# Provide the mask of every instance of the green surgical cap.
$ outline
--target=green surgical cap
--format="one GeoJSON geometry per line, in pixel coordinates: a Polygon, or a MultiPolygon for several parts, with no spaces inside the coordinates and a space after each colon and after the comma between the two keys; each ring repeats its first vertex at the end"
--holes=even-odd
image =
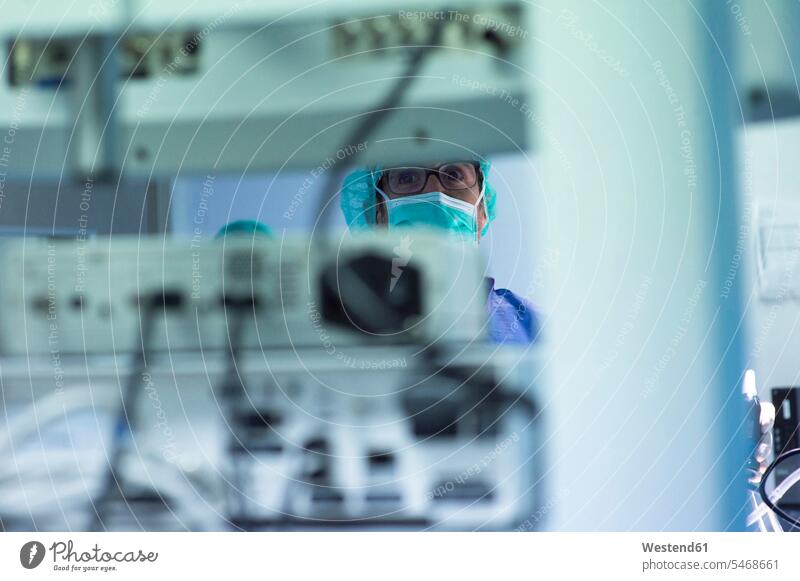
{"type": "Polygon", "coordinates": [[[272,237],[272,231],[267,225],[261,222],[252,220],[239,220],[229,223],[222,227],[217,234],[215,238],[222,238],[234,234],[243,234],[255,236],[261,236],[272,237]]]}

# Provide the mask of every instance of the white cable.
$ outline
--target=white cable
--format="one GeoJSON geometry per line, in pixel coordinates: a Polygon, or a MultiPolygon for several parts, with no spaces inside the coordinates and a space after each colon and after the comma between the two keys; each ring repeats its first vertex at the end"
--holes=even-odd
{"type": "Polygon", "coordinates": [[[760,532],[770,532],[765,525],[763,517],[765,516],[768,518],[770,527],[772,532],[783,532],[782,526],[772,511],[767,511],[766,515],[754,516],[761,506],[760,499],[758,492],[754,490],[750,490],[749,492],[751,504],[754,510],[753,514],[748,517],[747,526],[751,526],[757,521],[760,532]]]}
{"type": "Polygon", "coordinates": [[[77,410],[89,408],[91,409],[116,410],[119,406],[120,399],[118,394],[107,388],[101,389],[91,392],[85,388],[50,393],[44,397],[36,400],[23,411],[17,414],[8,423],[5,430],[0,431],[0,451],[16,441],[21,441],[31,433],[37,432],[44,426],[55,420],[62,419],[69,413],[77,410]]]}
{"type": "MultiPolygon", "coordinates": [[[[34,485],[26,485],[21,489],[10,493],[6,489],[0,496],[0,513],[4,516],[24,516],[29,517],[42,510],[52,511],[52,503],[65,504],[70,508],[74,505],[86,507],[87,502],[91,502],[94,494],[91,487],[87,488],[86,481],[75,482],[59,478],[59,489],[56,493],[49,483],[38,483],[34,485]]],[[[154,490],[161,496],[173,498],[180,508],[177,512],[185,516],[190,521],[194,522],[193,528],[201,529],[205,514],[194,503],[184,500],[187,485],[186,474],[178,467],[166,461],[156,452],[144,456],[163,465],[168,465],[184,478],[179,478],[177,474],[172,478],[160,478],[158,488],[154,490]]],[[[62,462],[62,466],[38,466],[51,474],[62,471],[74,475],[75,462],[71,462],[62,462]]],[[[98,481],[104,471],[102,466],[98,466],[94,480],[98,481]]]]}
{"type": "MultiPolygon", "coordinates": [[[[747,492],[749,493],[750,501],[754,511],[758,509],[759,502],[758,500],[756,491],[750,490],[747,492]]],[[[751,526],[757,522],[759,528],[759,532],[767,532],[767,531],[762,518],[755,518],[752,522],[749,522],[749,516],[748,519],[747,525],[751,526]]]]}
{"type": "MultiPolygon", "coordinates": [[[[797,468],[777,486],[769,496],[771,501],[776,504],[792,487],[800,481],[800,468],[797,468]]],[[[758,506],[747,518],[747,522],[748,526],[753,524],[765,514],[772,514],[772,512],[762,501],[758,506]]]]}
{"type": "MultiPolygon", "coordinates": [[[[116,413],[120,405],[119,393],[105,387],[92,392],[86,387],[51,393],[38,399],[14,416],[0,432],[0,451],[13,446],[20,446],[27,438],[40,432],[42,428],[59,420],[65,420],[70,413],[86,409],[116,413]]],[[[45,503],[60,502],[72,496],[83,496],[84,502],[88,492],[85,478],[78,485],[59,478],[59,490],[55,495],[51,484],[32,487],[25,485],[24,493],[8,494],[9,481],[14,480],[23,485],[25,477],[66,473],[73,476],[79,475],[76,458],[70,450],[47,453],[44,458],[29,455],[26,450],[17,461],[16,471],[3,474],[0,480],[6,490],[0,496],[0,514],[30,516],[31,508],[27,503],[29,498],[35,498],[37,507],[45,503]],[[19,469],[28,468],[28,475],[19,469]]],[[[183,476],[168,483],[161,481],[156,492],[173,498],[182,505],[183,513],[200,522],[198,508],[190,502],[181,502],[185,492],[182,485],[197,479],[197,475],[190,475],[177,466],[168,462],[159,454],[145,452],[143,457],[168,465],[183,476]]],[[[96,470],[91,469],[82,473],[90,477],[96,470]]],[[[99,464],[96,472],[101,473],[102,468],[99,464]]]]}
{"type": "Polygon", "coordinates": [[[773,532],[783,532],[782,526],[774,513],[771,510],[767,512],[767,515],[773,528],[773,532]]]}
{"type": "MultiPolygon", "coordinates": [[[[32,458],[29,462],[18,463],[14,472],[10,472],[0,475],[0,486],[7,487],[7,483],[12,484],[8,481],[13,481],[23,484],[42,476],[47,476],[64,475],[72,477],[84,476],[93,477],[96,472],[100,472],[104,466],[100,463],[88,470],[77,464],[73,458],[68,461],[43,463],[36,458],[32,458]]],[[[0,497],[0,504],[4,499],[0,497]]]]}
{"type": "Polygon", "coordinates": [[[59,482],[59,490],[57,494],[52,494],[53,490],[50,485],[40,483],[37,487],[27,486],[23,490],[19,490],[12,493],[4,492],[0,511],[4,516],[24,514],[28,515],[36,512],[36,509],[46,509],[51,513],[54,508],[52,503],[57,502],[59,507],[72,496],[81,495],[85,503],[90,497],[84,482],[63,482],[59,482]]]}

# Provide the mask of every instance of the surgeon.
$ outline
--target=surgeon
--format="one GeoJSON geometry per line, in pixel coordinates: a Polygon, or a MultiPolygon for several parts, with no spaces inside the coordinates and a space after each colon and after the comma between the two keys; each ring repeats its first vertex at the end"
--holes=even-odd
{"type": "MultiPolygon", "coordinates": [[[[381,168],[377,167],[358,169],[346,177],[341,190],[341,206],[350,230],[378,227],[400,228],[407,226],[430,226],[478,243],[486,233],[496,214],[496,192],[488,181],[490,166],[488,161],[466,160],[381,168]]],[[[496,343],[527,345],[534,342],[538,333],[538,323],[531,305],[523,298],[509,290],[495,288],[495,279],[487,278],[487,308],[490,322],[489,339],[496,343]]]]}

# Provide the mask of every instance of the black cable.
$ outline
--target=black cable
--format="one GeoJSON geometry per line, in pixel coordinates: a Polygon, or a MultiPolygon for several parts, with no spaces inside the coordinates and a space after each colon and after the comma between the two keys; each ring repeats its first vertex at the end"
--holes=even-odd
{"type": "MultiPolygon", "coordinates": [[[[228,449],[231,454],[231,462],[232,468],[230,476],[234,490],[227,500],[229,518],[229,522],[234,523],[231,517],[235,518],[236,523],[242,522],[245,513],[243,500],[244,490],[238,462],[238,456],[244,449],[235,430],[239,420],[236,415],[237,403],[243,400],[244,392],[243,382],[239,372],[239,359],[242,348],[244,333],[248,317],[248,311],[255,313],[256,303],[253,298],[238,298],[226,297],[222,300],[225,312],[232,312],[232,324],[226,328],[226,342],[228,346],[227,357],[227,366],[224,373],[223,386],[221,392],[223,403],[223,413],[232,431],[228,449]],[[238,499],[238,503],[233,502],[234,498],[238,499]]],[[[237,528],[241,528],[238,524],[234,524],[237,528]]]]}
{"type": "MultiPolygon", "coordinates": [[[[441,363],[445,355],[440,347],[432,345],[425,348],[422,354],[429,371],[435,375],[441,375],[447,378],[461,383],[464,387],[473,389],[467,401],[474,405],[480,404],[486,395],[502,388],[501,384],[497,383],[493,378],[481,374],[479,370],[464,370],[463,366],[441,363]]],[[[524,397],[516,397],[500,392],[500,401],[505,404],[514,405],[519,405],[526,409],[532,417],[538,416],[540,410],[534,398],[529,394],[524,397]]]]}
{"type": "Polygon", "coordinates": [[[179,294],[162,292],[140,304],[141,319],[134,342],[138,347],[132,358],[130,371],[127,377],[122,394],[121,406],[115,425],[108,467],[104,484],[99,495],[94,503],[94,513],[88,531],[99,530],[104,524],[105,509],[117,492],[122,493],[119,477],[121,461],[126,451],[125,443],[133,434],[137,424],[137,408],[136,401],[147,365],[147,357],[155,327],[155,315],[161,310],[179,306],[181,302],[179,294]]]}
{"type": "MultiPolygon", "coordinates": [[[[351,148],[367,141],[368,137],[375,132],[386,119],[400,104],[410,90],[420,71],[431,51],[438,47],[444,24],[444,19],[437,19],[432,26],[431,33],[425,44],[417,46],[410,58],[404,73],[400,76],[383,101],[377,105],[374,109],[363,116],[360,123],[337,151],[351,148]]],[[[347,169],[340,164],[332,170],[324,184],[317,209],[316,215],[321,222],[325,214],[327,203],[339,190],[339,186],[347,169]]],[[[362,155],[362,149],[356,148],[350,157],[348,165],[353,166],[362,155]]]]}
{"type": "MultiPolygon", "coordinates": [[[[443,19],[434,23],[429,37],[425,44],[417,46],[411,56],[404,72],[399,77],[383,101],[363,116],[359,124],[337,151],[365,142],[370,135],[375,132],[391,113],[398,107],[412,87],[427,57],[438,46],[444,24],[443,19]]],[[[340,191],[340,185],[348,168],[340,164],[335,166],[328,175],[321,192],[316,214],[318,221],[323,224],[328,202],[340,191]]],[[[360,291],[365,287],[358,274],[349,263],[345,262],[336,269],[334,280],[327,276],[320,282],[329,287],[343,301],[339,291],[341,285],[351,286],[355,285],[360,291]]],[[[361,311],[367,303],[376,308],[364,321],[397,321],[397,313],[382,302],[382,297],[375,296],[376,300],[350,301],[350,307],[361,311]]],[[[355,153],[349,158],[349,166],[357,165],[363,149],[355,148],[355,153]]],[[[322,250],[325,242],[324,236],[318,236],[311,241],[311,246],[322,250]]],[[[363,300],[369,298],[362,295],[363,300]]]]}
{"type": "Polygon", "coordinates": [[[227,404],[233,404],[237,396],[242,394],[242,382],[239,378],[238,371],[238,364],[239,354],[242,348],[243,339],[248,310],[254,313],[257,306],[253,298],[235,298],[227,297],[223,299],[224,312],[231,312],[235,315],[232,319],[232,324],[226,328],[226,342],[228,346],[226,382],[223,388],[223,395],[227,404]]]}
{"type": "Polygon", "coordinates": [[[766,484],[769,477],[778,464],[792,457],[800,455],[800,448],[797,448],[781,453],[766,470],[761,480],[758,490],[763,501],[771,510],[789,523],[795,528],[800,529],[800,521],[787,513],[770,499],[766,491],[766,484]]]}

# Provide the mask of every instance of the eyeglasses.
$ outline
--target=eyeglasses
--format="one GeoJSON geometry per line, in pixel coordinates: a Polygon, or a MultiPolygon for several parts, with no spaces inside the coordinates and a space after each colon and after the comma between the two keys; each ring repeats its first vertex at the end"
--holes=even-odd
{"type": "Polygon", "coordinates": [[[474,187],[477,183],[480,167],[479,162],[469,161],[462,162],[451,162],[432,167],[399,167],[385,169],[380,176],[390,191],[397,195],[410,195],[417,194],[423,191],[430,175],[434,174],[444,189],[451,190],[462,190],[474,187]]]}

